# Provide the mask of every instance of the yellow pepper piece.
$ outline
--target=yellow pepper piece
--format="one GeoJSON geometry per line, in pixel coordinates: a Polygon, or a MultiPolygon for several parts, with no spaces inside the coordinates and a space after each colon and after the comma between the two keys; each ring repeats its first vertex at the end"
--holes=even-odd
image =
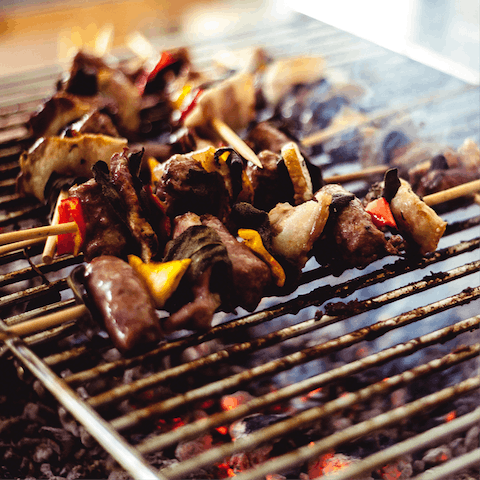
{"type": "Polygon", "coordinates": [[[213,172],[217,170],[217,166],[216,166],[214,157],[215,153],[215,148],[211,146],[201,150],[196,151],[191,153],[191,157],[196,161],[201,164],[205,171],[209,173],[213,172]]]}
{"type": "Polygon", "coordinates": [[[163,168],[161,167],[161,163],[158,161],[153,157],[149,157],[147,161],[148,166],[151,174],[151,179],[153,184],[158,183],[160,180],[163,173],[163,168]]]}
{"type": "Polygon", "coordinates": [[[173,106],[177,109],[181,108],[184,101],[187,96],[191,91],[193,87],[189,84],[185,84],[176,97],[172,102],[173,106]]]}
{"type": "Polygon", "coordinates": [[[296,205],[303,203],[313,198],[313,190],[312,181],[305,161],[299,149],[297,144],[293,142],[289,142],[282,147],[281,154],[283,158],[294,188],[294,199],[296,205]]]}
{"type": "Polygon", "coordinates": [[[250,229],[238,229],[238,236],[242,238],[247,247],[257,254],[269,265],[276,284],[279,288],[284,285],[286,277],[283,269],[276,259],[265,249],[260,235],[257,231],[250,229]]]}
{"type": "Polygon", "coordinates": [[[191,259],[176,260],[168,262],[155,262],[145,263],[138,257],[134,255],[128,255],[128,262],[142,279],[150,292],[157,308],[162,308],[168,299],[176,289],[181,279],[191,262],[191,259]]]}

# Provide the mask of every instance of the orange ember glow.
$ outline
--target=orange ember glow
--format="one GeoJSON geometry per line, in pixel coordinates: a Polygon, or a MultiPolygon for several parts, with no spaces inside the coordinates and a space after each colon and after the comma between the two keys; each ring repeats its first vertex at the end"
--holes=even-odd
{"type": "Polygon", "coordinates": [[[305,396],[301,397],[301,400],[305,402],[309,399],[313,397],[320,392],[321,392],[322,388],[323,387],[319,387],[319,388],[313,390],[307,393],[305,396]]]}
{"type": "Polygon", "coordinates": [[[216,429],[220,434],[225,435],[228,433],[228,428],[225,426],[219,426],[221,427],[217,427],[216,429]]]}
{"type": "Polygon", "coordinates": [[[186,425],[180,417],[177,417],[173,419],[174,425],[173,424],[173,429],[176,429],[184,425],[186,425]]]}
{"type": "Polygon", "coordinates": [[[335,454],[334,451],[330,451],[320,456],[317,460],[310,464],[308,472],[310,478],[327,477],[335,473],[348,467],[351,463],[350,458],[342,454],[335,454]]]}
{"type": "Polygon", "coordinates": [[[454,410],[445,415],[445,421],[448,422],[449,422],[455,419],[456,417],[456,411],[454,410]]]}
{"type": "Polygon", "coordinates": [[[326,462],[326,464],[323,469],[323,474],[326,475],[339,471],[349,466],[350,462],[336,456],[332,456],[334,457],[329,459],[326,462]]]}
{"type": "Polygon", "coordinates": [[[228,397],[222,400],[222,408],[225,410],[231,410],[237,407],[238,405],[238,400],[234,397],[228,397]]]}
{"type": "Polygon", "coordinates": [[[390,464],[381,468],[380,471],[383,480],[397,480],[401,477],[402,473],[397,467],[396,465],[390,464]]]}
{"type": "Polygon", "coordinates": [[[444,462],[448,460],[449,458],[447,454],[446,453],[442,453],[440,456],[440,461],[444,462]]]}
{"type": "Polygon", "coordinates": [[[228,463],[222,463],[217,466],[218,469],[220,474],[220,478],[225,478],[237,476],[236,475],[234,471],[230,466],[228,463]]]}

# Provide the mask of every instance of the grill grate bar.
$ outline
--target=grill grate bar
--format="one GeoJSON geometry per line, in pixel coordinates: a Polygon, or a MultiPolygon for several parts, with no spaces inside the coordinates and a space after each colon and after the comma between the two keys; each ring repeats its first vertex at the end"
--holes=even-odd
{"type": "MultiPolygon", "coordinates": [[[[163,449],[179,441],[191,439],[209,431],[218,426],[230,424],[246,416],[271,406],[304,394],[324,386],[335,381],[358,373],[373,367],[377,367],[397,358],[409,355],[429,346],[449,340],[475,328],[480,328],[480,315],[459,322],[449,327],[444,328],[387,349],[350,363],[288,386],[254,399],[245,404],[239,405],[234,409],[212,415],[208,418],[196,423],[183,426],[162,435],[146,440],[136,447],[144,454],[163,449]]],[[[122,427],[116,419],[112,423],[112,427],[122,427]]]]}
{"type": "Polygon", "coordinates": [[[66,279],[61,279],[48,283],[50,284],[34,287],[28,288],[22,291],[3,296],[0,300],[0,309],[8,306],[20,304],[23,301],[31,300],[51,291],[62,291],[67,289],[68,287],[66,279]]]}
{"type": "Polygon", "coordinates": [[[54,272],[60,269],[68,267],[78,263],[78,257],[72,256],[60,258],[50,264],[41,264],[34,267],[36,268],[31,267],[22,269],[2,275],[0,275],[0,287],[24,280],[30,279],[39,274],[46,274],[50,272],[54,272]]]}
{"type": "Polygon", "coordinates": [[[480,448],[478,448],[460,457],[454,459],[442,465],[433,468],[414,478],[413,480],[439,480],[452,478],[451,475],[471,466],[479,465],[480,452],[480,448]]]}
{"type": "MultiPolygon", "coordinates": [[[[299,449],[289,454],[283,455],[259,465],[254,469],[236,476],[239,480],[252,480],[263,478],[269,473],[282,471],[291,466],[300,464],[316,457],[348,441],[356,439],[374,431],[396,424],[404,419],[449,401],[480,388],[480,376],[476,376],[434,393],[371,419],[347,428],[324,439],[299,449]]],[[[171,480],[182,477],[175,474],[171,476],[165,468],[161,473],[171,480]]]]}
{"type": "MultiPolygon", "coordinates": [[[[312,408],[296,414],[293,418],[289,418],[237,439],[233,442],[207,451],[181,463],[166,468],[160,471],[168,478],[173,479],[185,478],[186,475],[203,467],[211,465],[238,452],[249,451],[271,440],[290,433],[295,430],[312,424],[320,419],[364,401],[375,395],[383,394],[407,384],[430,373],[446,369],[463,361],[477,356],[480,351],[480,343],[458,353],[452,353],[389,378],[375,383],[356,392],[348,394],[321,406],[312,408]]],[[[328,438],[346,436],[341,442],[331,440],[333,447],[351,438],[351,432],[346,433],[349,429],[360,431],[364,435],[381,427],[373,420],[371,425],[367,421],[346,429],[340,434],[334,434],[328,438]]],[[[392,422],[388,417],[390,413],[385,414],[388,424],[396,423],[410,416],[416,411],[406,412],[396,416],[394,409],[391,413],[396,420],[392,422]]],[[[480,375],[475,382],[471,382],[470,389],[480,388],[480,375]]],[[[280,470],[276,467],[265,473],[276,473],[280,470]]],[[[325,441],[320,441],[313,447],[306,447],[318,450],[317,446],[325,441]]],[[[295,455],[295,451],[285,456],[295,455]]],[[[262,478],[254,473],[254,478],[262,478]]],[[[276,464],[275,461],[265,463],[276,464]]],[[[280,456],[278,463],[282,464],[280,456]]],[[[377,416],[375,421],[379,421],[377,416]]],[[[302,460],[306,460],[302,455],[302,460]]]]}
{"type": "Polygon", "coordinates": [[[155,415],[163,415],[186,404],[228,391],[239,387],[247,382],[284,371],[295,366],[300,365],[355,344],[359,343],[363,340],[371,340],[387,332],[416,321],[448,308],[456,306],[461,302],[468,302],[480,296],[480,286],[472,295],[463,293],[412,311],[387,320],[378,322],[370,327],[365,328],[323,343],[265,363],[248,371],[233,375],[227,378],[196,389],[142,409],[138,409],[112,421],[112,425],[117,429],[122,429],[131,427],[140,421],[150,418],[155,415]]]}
{"type": "Polygon", "coordinates": [[[140,480],[162,480],[163,477],[151,468],[134,448],[128,445],[122,437],[110,429],[108,423],[86,404],[80,400],[76,393],[72,390],[29,349],[20,342],[7,340],[9,348],[22,362],[43,384],[58,401],[81,423],[87,428],[89,432],[107,452],[111,454],[127,471],[132,472],[134,478],[140,480]]]}
{"type": "MultiPolygon", "coordinates": [[[[331,476],[331,480],[348,480],[369,472],[380,466],[385,465],[395,459],[403,455],[414,452],[434,444],[438,444],[438,439],[457,434],[466,430],[480,421],[480,407],[473,411],[449,422],[435,427],[424,433],[415,436],[363,459],[361,464],[354,465],[336,474],[331,476]]],[[[431,472],[427,478],[438,480],[442,477],[436,475],[431,477],[431,472]]],[[[463,460],[460,467],[465,469],[466,464],[463,460]]],[[[476,458],[477,463],[480,456],[480,450],[476,458]]],[[[454,473],[450,469],[448,473],[454,473]]]]}

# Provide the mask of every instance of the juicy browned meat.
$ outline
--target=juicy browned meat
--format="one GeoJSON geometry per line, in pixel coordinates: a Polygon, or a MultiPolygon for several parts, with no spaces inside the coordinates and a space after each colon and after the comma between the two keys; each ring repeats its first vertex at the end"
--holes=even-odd
{"type": "Polygon", "coordinates": [[[242,307],[250,311],[255,309],[263,296],[266,289],[272,282],[271,272],[269,267],[261,260],[247,247],[242,243],[238,242],[227,230],[223,224],[215,217],[211,215],[204,215],[201,218],[203,224],[214,229],[220,237],[227,250],[232,266],[234,304],[242,307]]]}
{"type": "Polygon", "coordinates": [[[110,165],[110,169],[113,182],[125,204],[127,209],[127,218],[129,227],[133,237],[139,244],[141,248],[141,257],[144,262],[149,262],[153,256],[155,256],[158,250],[158,240],[152,227],[145,218],[141,209],[137,194],[133,184],[133,179],[128,166],[128,160],[124,153],[116,154],[111,158],[110,165]]]}
{"type": "Polygon", "coordinates": [[[111,255],[119,257],[126,257],[128,240],[130,236],[126,227],[118,218],[110,205],[103,196],[101,187],[93,178],[83,184],[70,188],[69,193],[70,196],[79,198],[82,206],[82,210],[86,219],[86,234],[83,249],[86,261],[90,261],[94,258],[101,255],[111,255]]]}
{"type": "Polygon", "coordinates": [[[190,211],[199,215],[207,213],[211,213],[223,221],[227,219],[230,208],[228,196],[223,178],[217,171],[209,173],[195,160],[182,155],[174,155],[165,163],[162,176],[157,187],[157,197],[167,205],[167,215],[174,217],[190,211]]]}
{"type": "Polygon", "coordinates": [[[163,336],[150,295],[132,267],[121,259],[113,256],[102,256],[96,258],[86,266],[86,282],[87,290],[101,316],[112,341],[118,350],[124,353],[132,350],[161,340],[163,336]]]}
{"type": "Polygon", "coordinates": [[[459,168],[454,169],[438,170],[430,171],[422,177],[414,191],[421,197],[447,189],[468,182],[475,180],[479,177],[479,173],[474,171],[469,171],[459,168]]]}
{"type": "Polygon", "coordinates": [[[370,214],[366,212],[360,200],[339,185],[330,184],[321,189],[333,196],[332,207],[338,211],[338,216],[332,215],[332,221],[327,224],[322,242],[323,248],[316,248],[317,260],[321,263],[334,263],[338,261],[345,267],[364,267],[387,252],[396,254],[396,249],[392,241],[386,239],[385,235],[373,224],[370,214]]]}
{"type": "Polygon", "coordinates": [[[188,258],[192,260],[177,289],[167,303],[166,308],[173,314],[164,323],[165,329],[169,331],[183,328],[206,329],[210,327],[214,312],[222,305],[229,306],[232,289],[232,266],[225,246],[215,230],[203,225],[198,225],[198,216],[188,214],[175,227],[182,229],[182,233],[177,236],[174,231],[174,239],[167,244],[164,261],[177,260],[188,258]],[[190,221],[191,226],[187,227],[190,221]]]}
{"type": "Polygon", "coordinates": [[[292,138],[288,137],[285,133],[279,130],[269,123],[267,122],[260,122],[248,133],[247,140],[252,146],[257,153],[263,150],[269,150],[275,153],[280,154],[283,145],[292,141],[292,138]]]}
{"type": "Polygon", "coordinates": [[[119,134],[112,121],[108,116],[96,110],[94,110],[89,113],[84,115],[81,119],[66,128],[64,132],[65,136],[74,136],[79,134],[88,133],[100,134],[115,137],[119,137],[119,134]]]}
{"type": "Polygon", "coordinates": [[[71,138],[49,137],[40,139],[27,151],[22,153],[19,160],[21,171],[17,179],[17,188],[20,193],[34,195],[41,201],[45,201],[44,190],[50,177],[54,172],[59,176],[92,178],[92,167],[97,161],[102,160],[108,163],[113,154],[122,151],[127,145],[127,141],[123,139],[110,137],[104,135],[84,134],[71,138]]]}

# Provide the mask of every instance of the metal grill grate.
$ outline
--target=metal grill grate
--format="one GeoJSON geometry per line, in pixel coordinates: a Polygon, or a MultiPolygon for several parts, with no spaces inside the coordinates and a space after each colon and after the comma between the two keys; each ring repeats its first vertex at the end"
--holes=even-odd
{"type": "MultiPolygon", "coordinates": [[[[18,358],[133,478],[188,478],[234,454],[249,451],[280,437],[288,437],[344,410],[410,384],[420,388],[425,379],[435,382],[447,368],[453,370],[451,383],[440,384],[434,393],[425,393],[395,409],[285,452],[237,476],[242,479],[261,478],[313,459],[326,452],[445,404],[452,405],[465,395],[478,395],[479,324],[479,240],[480,207],[473,205],[444,214],[450,224],[437,252],[419,260],[384,257],[362,271],[349,270],[339,277],[310,261],[295,293],[287,298],[266,299],[255,313],[230,318],[219,314],[218,324],[205,334],[184,334],[137,358],[108,359],[109,339],[89,341],[74,322],[20,340],[16,338],[7,339],[1,350],[18,358]],[[224,443],[159,471],[149,464],[148,455],[200,436],[253,414],[287,403],[318,389],[354,381],[356,375],[373,370],[398,372],[337,396],[332,395],[310,408],[301,410],[242,438],[224,443]],[[213,413],[201,421],[190,421],[163,434],[158,428],[158,419],[174,419],[202,403],[242,389],[258,389],[258,396],[232,410],[213,413]],[[354,356],[361,346],[369,350],[362,359],[354,356]],[[185,356],[193,347],[203,351],[192,358],[185,356]],[[452,367],[468,365],[460,374],[452,367]],[[265,382],[276,390],[264,392],[265,382]],[[142,370],[141,377],[127,377],[142,370]]],[[[479,89],[304,16],[294,16],[290,21],[222,40],[223,48],[264,44],[274,56],[323,53],[329,65],[340,68],[370,91],[364,106],[374,112],[407,107],[415,123],[424,124],[423,135],[457,146],[469,135],[479,142],[479,89]]],[[[0,226],[8,230],[46,223],[46,209],[15,194],[18,154],[29,143],[24,121],[51,91],[60,71],[54,68],[0,80],[2,95],[0,102],[0,226]]],[[[34,246],[26,253],[22,251],[0,256],[1,326],[10,326],[75,303],[65,279],[72,267],[82,261],[81,257],[59,258],[50,265],[39,264],[40,246],[34,246]]],[[[337,478],[348,478],[369,471],[407,453],[438,444],[454,433],[463,432],[480,421],[479,408],[370,456],[337,478]]],[[[478,460],[473,451],[441,466],[434,478],[447,478],[478,460]]],[[[219,45],[212,41],[192,46],[192,56],[205,66],[219,45]]],[[[326,165],[326,171],[335,172],[337,165],[326,165]]]]}

